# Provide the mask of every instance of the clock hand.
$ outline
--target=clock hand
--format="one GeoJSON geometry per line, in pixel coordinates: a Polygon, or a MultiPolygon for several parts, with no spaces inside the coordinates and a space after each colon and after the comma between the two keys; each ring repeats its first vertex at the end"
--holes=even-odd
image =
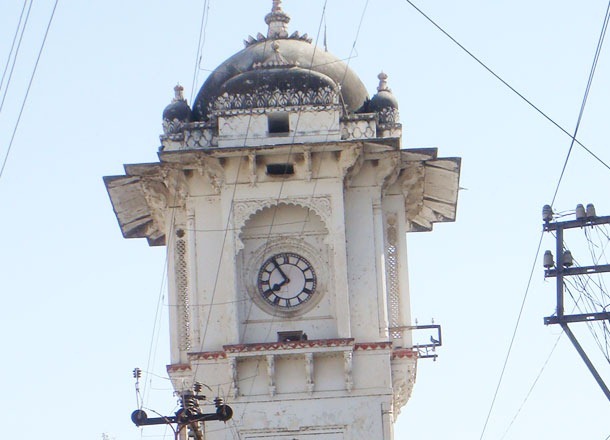
{"type": "Polygon", "coordinates": [[[281,276],[282,276],[284,280],[280,283],[275,285],[277,285],[280,287],[290,282],[290,280],[283,271],[280,266],[274,258],[272,261],[274,265],[279,272],[281,276]]]}

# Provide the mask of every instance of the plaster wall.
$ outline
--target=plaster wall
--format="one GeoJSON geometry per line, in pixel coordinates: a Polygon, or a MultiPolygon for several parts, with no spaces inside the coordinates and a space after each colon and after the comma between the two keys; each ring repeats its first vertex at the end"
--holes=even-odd
{"type": "Polygon", "coordinates": [[[268,118],[268,113],[257,113],[224,115],[218,117],[218,147],[273,145],[296,143],[336,141],[341,138],[341,133],[339,120],[340,116],[340,109],[303,109],[299,111],[287,112],[289,121],[289,131],[285,133],[269,133],[268,118]]]}

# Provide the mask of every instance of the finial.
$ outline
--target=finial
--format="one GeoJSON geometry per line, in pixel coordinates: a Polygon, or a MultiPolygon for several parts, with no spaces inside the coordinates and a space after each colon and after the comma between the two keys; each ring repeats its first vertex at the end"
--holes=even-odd
{"type": "Polygon", "coordinates": [[[280,68],[288,68],[297,66],[299,62],[291,61],[287,60],[280,52],[280,45],[277,40],[272,40],[271,47],[273,51],[263,62],[255,62],[251,65],[253,69],[280,68]]]}
{"type": "Polygon", "coordinates": [[[386,91],[391,92],[387,85],[387,81],[388,75],[382,71],[382,72],[379,73],[378,78],[380,80],[379,85],[377,88],[378,91],[386,91]]]}
{"type": "Polygon", "coordinates": [[[286,14],[284,13],[281,7],[281,0],[272,0],[272,9],[270,13],[265,16],[265,21],[268,26],[267,38],[273,39],[276,38],[288,38],[288,24],[291,18],[286,14]]]}
{"type": "Polygon", "coordinates": [[[174,88],[175,95],[172,102],[183,101],[184,101],[183,91],[184,89],[178,82],[177,84],[174,88]]]}

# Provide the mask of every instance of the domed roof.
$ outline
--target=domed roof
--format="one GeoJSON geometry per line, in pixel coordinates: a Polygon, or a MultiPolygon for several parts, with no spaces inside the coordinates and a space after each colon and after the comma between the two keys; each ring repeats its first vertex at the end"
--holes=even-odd
{"type": "Polygon", "coordinates": [[[284,108],[289,106],[306,105],[323,106],[338,105],[340,90],[333,79],[319,72],[301,68],[285,59],[279,52],[279,44],[274,40],[273,45],[274,53],[262,63],[255,63],[252,70],[234,76],[222,84],[217,91],[215,100],[209,104],[207,108],[208,112],[232,110],[247,110],[257,108],[284,108]]]}
{"type": "Polygon", "coordinates": [[[179,84],[174,87],[175,96],[172,101],[164,110],[162,115],[164,131],[166,134],[174,132],[181,127],[182,123],[190,121],[191,110],[183,96],[183,87],[179,84]]]}
{"type": "Polygon", "coordinates": [[[388,86],[387,81],[388,75],[382,72],[378,76],[379,81],[378,92],[372,98],[368,104],[366,111],[378,113],[379,124],[397,124],[399,121],[398,102],[388,86]]]}
{"type": "Polygon", "coordinates": [[[237,92],[249,91],[255,88],[286,87],[290,86],[297,89],[303,90],[309,87],[330,87],[340,93],[340,99],[346,111],[353,113],[363,109],[368,100],[368,94],[364,85],[355,73],[343,62],[333,55],[313,45],[306,35],[301,36],[296,32],[289,36],[286,28],[289,18],[281,9],[279,0],[274,0],[273,10],[266,17],[266,21],[269,26],[267,37],[259,34],[256,39],[250,37],[245,48],[228,59],[215,69],[202,86],[194,102],[192,119],[196,121],[209,119],[209,113],[218,98],[230,90],[237,92]],[[273,65],[274,55],[277,60],[277,65],[273,65]]]}
{"type": "Polygon", "coordinates": [[[377,89],[378,93],[374,95],[370,102],[368,107],[369,111],[374,112],[378,112],[383,109],[387,108],[398,109],[398,102],[387,85],[387,81],[388,75],[382,72],[378,76],[380,83],[377,89]]]}

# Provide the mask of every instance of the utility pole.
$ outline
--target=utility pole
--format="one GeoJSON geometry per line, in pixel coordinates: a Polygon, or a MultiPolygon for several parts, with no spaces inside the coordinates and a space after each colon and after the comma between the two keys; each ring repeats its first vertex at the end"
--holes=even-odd
{"type": "Polygon", "coordinates": [[[576,207],[575,220],[561,221],[553,221],[553,213],[550,205],[543,206],[543,231],[556,233],[556,252],[557,262],[553,262],[553,253],[549,250],[545,251],[544,257],[545,277],[556,277],[556,296],[557,306],[555,315],[544,318],[544,325],[559,324],[572,343],[605,395],[610,401],[610,391],[595,368],[584,350],[569,327],[569,323],[588,322],[606,320],[610,320],[610,312],[598,311],[590,313],[566,315],[564,311],[564,277],[579,275],[589,275],[599,273],[610,272],[610,265],[598,265],[573,267],[573,258],[571,252],[564,247],[564,231],[570,229],[592,227],[605,224],[610,224],[610,216],[597,217],[593,204],[587,205],[586,209],[580,204],[576,207]]]}
{"type": "MultiPolygon", "coordinates": [[[[138,427],[154,425],[169,425],[173,430],[175,440],[179,439],[182,432],[186,428],[188,432],[187,438],[197,440],[204,440],[204,435],[203,424],[208,421],[221,421],[226,422],[232,418],[233,414],[232,408],[224,403],[223,399],[217,397],[213,400],[217,411],[210,413],[203,413],[199,403],[207,400],[206,396],[202,395],[203,384],[196,382],[193,385],[193,390],[187,390],[182,392],[179,399],[180,407],[178,411],[172,416],[149,417],[145,411],[140,408],[134,411],[131,415],[132,422],[138,427]]],[[[139,380],[141,376],[141,371],[138,367],[133,370],[133,376],[136,380],[136,392],[139,396],[139,380]]]]}

